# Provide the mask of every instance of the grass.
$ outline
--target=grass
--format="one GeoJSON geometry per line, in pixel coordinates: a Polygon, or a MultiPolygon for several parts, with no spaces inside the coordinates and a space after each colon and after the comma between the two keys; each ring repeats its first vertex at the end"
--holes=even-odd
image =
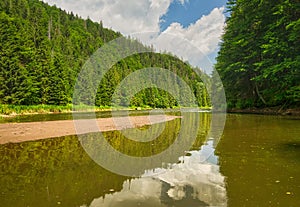
{"type": "MultiPolygon", "coordinates": [[[[80,105],[73,106],[72,104],[64,105],[66,106],[48,105],[12,105],[0,104],[0,118],[4,116],[22,115],[27,114],[37,114],[58,113],[66,113],[76,111],[80,112],[85,111],[105,111],[114,109],[115,110],[147,110],[152,109],[152,108],[148,106],[138,107],[132,106],[128,108],[124,107],[120,107],[102,106],[98,107],[94,106],[80,105]]],[[[211,107],[201,107],[201,109],[211,109],[211,107]]],[[[175,107],[175,109],[177,108],[181,108],[179,107],[175,107]]]]}
{"type": "Polygon", "coordinates": [[[110,109],[111,108],[106,106],[104,107],[99,107],[80,105],[73,108],[73,104],[69,104],[64,106],[50,105],[28,105],[30,106],[24,105],[6,105],[0,104],[0,115],[4,116],[7,115],[13,115],[32,114],[36,114],[57,113],[64,113],[75,111],[101,111],[110,109]]]}
{"type": "Polygon", "coordinates": [[[61,106],[43,105],[34,105],[30,106],[20,105],[0,105],[0,114],[5,115],[15,115],[22,114],[41,113],[62,112],[72,111],[72,106],[69,105],[65,106],[61,106]]]}

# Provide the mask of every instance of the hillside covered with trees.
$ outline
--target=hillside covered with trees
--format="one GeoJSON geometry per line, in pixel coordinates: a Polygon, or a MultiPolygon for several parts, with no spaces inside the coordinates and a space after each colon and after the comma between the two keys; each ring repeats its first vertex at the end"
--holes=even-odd
{"type": "MultiPolygon", "coordinates": [[[[89,19],[85,20],[78,16],[37,0],[1,0],[0,6],[0,104],[17,105],[67,105],[72,103],[74,87],[78,74],[87,59],[99,48],[106,43],[121,36],[121,34],[102,27],[102,22],[96,23],[89,19]]],[[[152,52],[133,55],[115,64],[100,84],[95,102],[96,106],[109,106],[114,89],[123,79],[135,70],[148,67],[159,67],[171,70],[187,82],[195,95],[199,106],[210,106],[210,99],[206,89],[199,76],[194,71],[189,64],[183,62],[177,58],[170,55],[152,52]]],[[[130,103],[135,106],[146,106],[164,108],[177,106],[178,104],[171,95],[164,91],[152,87],[139,92],[130,103]]],[[[134,40],[127,40],[136,44],[142,44],[134,40]]]]}
{"type": "Polygon", "coordinates": [[[228,3],[228,9],[230,13],[224,33],[220,51],[217,60],[216,69],[220,75],[226,92],[228,107],[241,109],[255,107],[261,108],[272,107],[286,108],[300,106],[300,2],[297,0],[280,0],[276,1],[266,0],[230,0],[228,3]]]}

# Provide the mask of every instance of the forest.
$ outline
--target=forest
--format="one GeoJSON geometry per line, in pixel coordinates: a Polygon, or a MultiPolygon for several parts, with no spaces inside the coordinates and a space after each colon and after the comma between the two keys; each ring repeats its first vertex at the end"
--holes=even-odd
{"type": "MultiPolygon", "coordinates": [[[[79,73],[87,60],[104,44],[123,36],[119,33],[103,27],[102,21],[97,23],[56,7],[37,0],[1,0],[0,6],[0,111],[5,111],[8,106],[34,106],[41,105],[52,110],[51,106],[71,107],[75,83],[79,73]]],[[[300,3],[296,0],[281,0],[277,1],[263,0],[246,1],[242,0],[229,0],[227,6],[228,15],[225,29],[220,46],[214,73],[220,75],[225,89],[228,109],[263,108],[273,107],[286,108],[300,107],[300,3]]],[[[144,46],[139,41],[128,38],[128,44],[146,48],[150,52],[132,55],[118,62],[112,66],[99,85],[94,103],[86,102],[81,99],[79,104],[95,105],[101,107],[109,107],[114,92],[119,83],[131,73],[142,68],[153,67],[165,68],[176,74],[186,82],[192,90],[197,100],[197,105],[201,107],[211,106],[210,95],[200,77],[204,78],[210,83],[210,77],[176,57],[166,53],[156,53],[153,48],[144,46]],[[200,75],[194,72],[199,71],[200,75]]],[[[135,107],[170,108],[181,105],[166,91],[156,88],[148,88],[141,91],[130,100],[130,106],[135,107]]],[[[125,97],[120,97],[119,105],[123,106],[125,97]]]]}
{"type": "MultiPolygon", "coordinates": [[[[102,22],[95,23],[89,19],[85,19],[56,7],[37,0],[1,0],[0,6],[0,105],[15,105],[19,106],[50,105],[64,106],[72,104],[74,86],[79,73],[84,64],[93,53],[107,42],[122,36],[120,33],[104,28],[102,22]]],[[[151,47],[146,47],[151,52],[134,55],[126,58],[113,65],[99,86],[95,103],[78,103],[100,106],[110,106],[113,93],[117,85],[132,72],[142,68],[151,67],[158,67],[167,69],[175,73],[187,83],[197,98],[197,105],[205,107],[210,106],[210,98],[203,82],[190,65],[169,54],[155,53],[151,47]]],[[[180,105],[167,91],[155,88],[147,88],[135,95],[130,102],[130,106],[134,106],[158,108],[172,108],[180,105]]],[[[128,38],[128,42],[134,44],[145,47],[136,40],[128,38]]],[[[205,76],[198,68],[197,70],[205,76]]]]}
{"type": "Polygon", "coordinates": [[[227,8],[230,15],[227,19],[226,26],[217,60],[215,67],[221,78],[225,89],[227,100],[228,108],[235,108],[239,109],[252,108],[266,108],[270,107],[289,108],[300,107],[300,2],[297,0],[279,0],[275,1],[267,0],[255,0],[251,1],[243,0],[229,0],[227,8]]]}

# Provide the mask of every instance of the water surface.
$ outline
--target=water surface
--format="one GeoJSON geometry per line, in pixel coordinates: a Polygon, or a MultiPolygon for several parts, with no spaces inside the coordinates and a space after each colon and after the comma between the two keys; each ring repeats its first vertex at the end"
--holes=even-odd
{"type": "Polygon", "coordinates": [[[291,207],[300,205],[300,120],[294,117],[282,116],[243,115],[242,115],[228,115],[223,136],[217,147],[217,153],[219,156],[219,164],[221,167],[221,172],[226,178],[226,186],[228,198],[228,206],[282,206],[291,207]]]}
{"type": "MultiPolygon", "coordinates": [[[[223,135],[219,143],[214,137],[207,137],[210,127],[211,115],[207,113],[198,113],[201,127],[196,140],[188,152],[183,152],[181,156],[175,156],[173,162],[149,165],[150,169],[144,169],[138,177],[126,177],[112,173],[96,164],[85,152],[76,136],[70,136],[30,142],[0,145],[0,206],[15,206],[49,207],[55,206],[78,207],[113,207],[156,206],[160,207],[171,206],[185,207],[216,206],[299,206],[300,200],[300,120],[287,117],[248,115],[228,115],[223,135]]],[[[103,135],[115,149],[131,156],[148,156],[162,152],[175,141],[181,126],[180,118],[167,123],[163,132],[156,140],[144,143],[139,143],[128,140],[119,132],[107,132],[103,135]]],[[[119,159],[107,157],[117,163],[119,159]]],[[[99,116],[109,116],[106,112],[99,116]]],[[[87,138],[95,136],[88,133],[87,138]]],[[[71,118],[62,116],[62,120],[71,118]]]]}

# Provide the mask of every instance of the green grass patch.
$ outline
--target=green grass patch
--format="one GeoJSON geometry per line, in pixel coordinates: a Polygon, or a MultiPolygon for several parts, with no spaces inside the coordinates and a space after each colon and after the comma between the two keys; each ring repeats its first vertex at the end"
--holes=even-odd
{"type": "MultiPolygon", "coordinates": [[[[76,112],[80,112],[89,111],[87,112],[97,111],[118,110],[145,110],[154,109],[149,106],[135,107],[137,106],[126,107],[114,106],[116,107],[106,106],[95,106],[79,105],[75,105],[69,104],[64,106],[50,105],[18,105],[12,105],[0,104],[0,119],[4,116],[22,115],[27,114],[37,114],[58,113],[68,113],[76,111],[76,112]]],[[[201,107],[201,109],[211,109],[211,107],[201,107]]],[[[172,109],[176,109],[180,108],[179,105],[178,107],[175,107],[172,109]]]]}
{"type": "Polygon", "coordinates": [[[68,112],[72,111],[72,105],[61,106],[49,105],[32,105],[28,106],[24,105],[0,105],[0,114],[5,115],[15,115],[24,114],[43,113],[51,113],[68,112]]]}

